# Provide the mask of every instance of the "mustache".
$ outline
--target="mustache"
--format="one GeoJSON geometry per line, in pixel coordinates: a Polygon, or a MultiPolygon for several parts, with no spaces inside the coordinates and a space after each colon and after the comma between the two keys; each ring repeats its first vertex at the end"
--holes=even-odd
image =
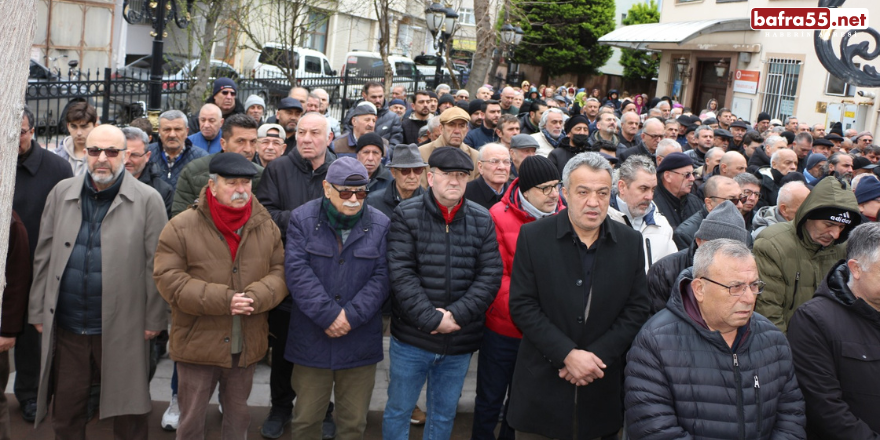
{"type": "Polygon", "coordinates": [[[232,201],[240,200],[249,201],[250,197],[249,193],[243,192],[235,192],[231,197],[231,201],[232,201]]]}
{"type": "Polygon", "coordinates": [[[360,202],[356,202],[346,201],[344,203],[343,201],[343,206],[346,207],[357,208],[361,206],[361,204],[360,202]]]}

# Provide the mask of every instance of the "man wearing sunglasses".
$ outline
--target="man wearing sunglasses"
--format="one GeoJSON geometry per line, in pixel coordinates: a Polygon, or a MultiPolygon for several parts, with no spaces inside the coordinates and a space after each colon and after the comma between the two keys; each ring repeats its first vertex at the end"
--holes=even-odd
{"type": "Polygon", "coordinates": [[[671,153],[665,157],[657,169],[658,184],[655,190],[654,202],[658,209],[666,218],[673,229],[702,208],[702,204],[697,196],[690,192],[695,181],[693,161],[686,153],[671,153]]]}
{"type": "Polygon", "coordinates": [[[296,365],[292,373],[291,383],[298,394],[291,428],[293,438],[319,439],[332,392],[335,396],[337,425],[342,438],[362,438],[367,424],[367,416],[376,375],[376,366],[383,358],[381,307],[389,293],[388,266],[386,258],[386,237],[390,224],[389,219],[377,209],[364,205],[370,179],[366,168],[354,158],[343,157],[331,163],[323,184],[323,197],[309,202],[293,211],[291,215],[285,251],[285,270],[287,283],[293,302],[285,358],[296,365]]]}
{"type": "Polygon", "coordinates": [[[428,164],[423,161],[416,145],[398,144],[394,149],[391,162],[387,166],[393,178],[391,184],[383,190],[371,191],[367,199],[367,204],[376,208],[390,218],[395,208],[403,201],[423,194],[425,190],[420,186],[420,179],[428,164]]]}
{"type": "Polygon", "coordinates": [[[717,175],[711,177],[706,183],[704,189],[705,198],[703,200],[704,204],[703,208],[684,221],[674,230],[673,239],[679,250],[687,248],[693,243],[695,235],[699,229],[700,225],[711,211],[726,201],[731,201],[738,209],[742,209],[741,192],[740,187],[733,179],[723,176],[717,175]]]}
{"type": "MultiPolygon", "coordinates": [[[[243,104],[237,97],[237,84],[230,78],[221,77],[214,80],[212,95],[204,102],[217,105],[220,109],[222,118],[227,118],[235,114],[246,114],[246,110],[243,104]]],[[[188,127],[190,135],[200,132],[200,110],[194,114],[190,115],[188,127]]]]}
{"type": "Polygon", "coordinates": [[[656,314],[639,332],[627,356],[625,379],[627,434],[634,440],[648,438],[650,433],[661,438],[728,438],[738,430],[740,438],[761,439],[783,436],[806,438],[805,404],[795,376],[792,355],[785,337],[764,317],[753,311],[756,302],[768,293],[749,248],[740,241],[723,238],[704,243],[695,251],[693,267],[684,271],[682,282],[674,289],[665,309],[656,314]]]}
{"type": "Polygon", "coordinates": [[[34,282],[30,295],[29,321],[42,335],[42,363],[36,420],[40,422],[47,413],[50,400],[49,387],[54,389],[52,425],[57,438],[85,438],[90,384],[93,377],[100,376],[100,418],[112,420],[114,435],[119,438],[146,439],[148,430],[146,426],[151,409],[149,385],[149,343],[160,331],[166,329],[166,305],[159,295],[151,275],[160,232],[167,222],[164,203],[158,192],[125,173],[126,140],[120,129],[110,125],[102,125],[93,129],[86,141],[87,173],[58,183],[48,197],[34,263],[34,282]]]}

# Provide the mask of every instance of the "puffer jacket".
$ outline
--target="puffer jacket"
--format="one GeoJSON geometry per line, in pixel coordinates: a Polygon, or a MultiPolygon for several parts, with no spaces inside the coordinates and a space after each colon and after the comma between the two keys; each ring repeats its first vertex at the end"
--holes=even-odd
{"type": "MultiPolygon", "coordinates": [[[[498,246],[503,266],[503,270],[500,288],[492,304],[486,314],[486,327],[491,330],[501,335],[513,338],[522,338],[522,332],[515,326],[510,315],[509,300],[511,270],[516,249],[516,245],[520,230],[523,225],[533,222],[535,218],[522,209],[521,195],[519,193],[519,179],[515,179],[508,187],[500,202],[495,205],[489,210],[495,225],[498,246]]],[[[564,206],[560,198],[556,211],[562,210],[564,206]]]]}
{"type": "Polygon", "coordinates": [[[769,226],[778,223],[783,223],[787,221],[783,216],[779,214],[778,206],[765,206],[758,208],[753,217],[752,224],[752,230],[751,234],[753,239],[756,240],[761,232],[769,226]]]}
{"type": "Polygon", "coordinates": [[[279,231],[266,210],[255,198],[251,198],[252,214],[241,230],[241,239],[235,260],[231,259],[229,246],[213,222],[203,188],[197,207],[188,210],[173,218],[162,231],[155,257],[153,276],[160,294],[171,306],[170,355],[173,361],[232,368],[231,344],[234,319],[230,312],[231,299],[235,293],[242,292],[255,301],[251,305],[255,310],[249,315],[239,315],[242,346],[239,367],[246,367],[263,359],[268,348],[268,312],[288,296],[284,276],[284,251],[279,231]]]}
{"type": "Polygon", "coordinates": [[[793,222],[778,223],[765,229],[756,241],[753,250],[761,278],[766,284],[764,292],[757,298],[756,311],[765,316],[784,332],[796,308],[811,298],[834,263],[845,257],[845,242],[850,231],[860,223],[861,219],[856,198],[849,186],[832,177],[825,177],[811,192],[799,208],[793,222]],[[849,212],[850,223],[831,246],[825,247],[813,241],[805,229],[805,222],[813,210],[831,207],[849,212]]]}
{"type": "Polygon", "coordinates": [[[480,347],[486,312],[493,301],[501,283],[502,267],[494,225],[488,210],[466,199],[448,225],[445,221],[431,190],[420,196],[405,200],[395,209],[388,238],[388,260],[392,291],[392,311],[391,334],[402,342],[438,354],[455,355],[475,352],[480,347]],[[435,308],[444,308],[451,312],[461,329],[450,334],[429,334],[440,325],[442,314],[435,308]]]}
{"type": "MultiPolygon", "coordinates": [[[[223,154],[223,151],[196,159],[183,168],[178,177],[177,185],[174,191],[173,202],[171,212],[171,216],[176,216],[198,201],[202,189],[207,185],[209,178],[209,166],[211,161],[216,154],[223,154]]],[[[264,170],[260,164],[253,163],[258,172],[252,180],[252,192],[258,187],[264,170]]]]}
{"type": "Polygon", "coordinates": [[[285,355],[285,359],[295,364],[315,368],[338,370],[376,364],[383,359],[381,306],[389,294],[388,268],[386,258],[386,237],[390,223],[389,219],[376,209],[366,206],[360,219],[352,228],[346,240],[342,243],[329,223],[327,212],[322,206],[323,199],[315,199],[294,210],[291,214],[285,250],[285,273],[289,292],[293,302],[285,355]],[[344,309],[351,330],[346,335],[331,339],[325,332],[344,309]]]}
{"type": "Polygon", "coordinates": [[[847,285],[851,274],[843,259],[834,266],[812,299],[797,309],[791,320],[788,334],[799,384],[806,401],[808,439],[880,439],[880,419],[877,412],[880,407],[880,370],[880,313],[865,301],[856,297],[847,285]]]}
{"type": "Polygon", "coordinates": [[[682,272],[686,269],[693,266],[693,260],[697,247],[696,241],[687,248],[666,256],[655,263],[649,270],[647,275],[648,289],[651,302],[651,315],[655,314],[666,307],[672,291],[677,284],[682,272]]]}
{"type": "Polygon", "coordinates": [[[152,187],[159,193],[162,198],[166,208],[166,214],[168,218],[171,218],[171,213],[174,194],[174,189],[167,183],[160,178],[160,173],[157,168],[155,163],[147,163],[140,176],[138,179],[140,182],[152,187]]]}
{"type": "Polygon", "coordinates": [[[630,439],[659,439],[688,438],[753,440],[764,439],[805,439],[804,399],[798,387],[790,349],[784,336],[768,320],[756,313],[738,335],[739,343],[732,350],[718,331],[712,331],[698,324],[686,309],[685,300],[699,315],[699,309],[687,291],[692,275],[688,270],[679,287],[673,291],[666,309],[653,316],[639,332],[627,356],[625,391],[627,430],[630,439]]]}

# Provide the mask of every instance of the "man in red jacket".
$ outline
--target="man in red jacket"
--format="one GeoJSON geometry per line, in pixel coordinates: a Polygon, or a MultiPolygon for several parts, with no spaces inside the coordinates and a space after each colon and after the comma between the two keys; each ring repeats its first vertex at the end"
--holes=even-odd
{"type": "MultiPolygon", "coordinates": [[[[472,430],[472,439],[495,439],[494,432],[512,377],[522,334],[512,321],[509,312],[509,295],[510,277],[518,235],[522,225],[544,217],[555,215],[563,206],[560,200],[558,186],[560,178],[557,167],[548,159],[542,156],[533,156],[525,158],[519,167],[519,177],[511,183],[501,200],[489,210],[495,225],[499,249],[503,263],[502,285],[492,304],[486,313],[486,321],[482,343],[479,352],[474,419],[472,430]]],[[[498,439],[513,439],[515,432],[507,423],[505,416],[498,439]]]]}

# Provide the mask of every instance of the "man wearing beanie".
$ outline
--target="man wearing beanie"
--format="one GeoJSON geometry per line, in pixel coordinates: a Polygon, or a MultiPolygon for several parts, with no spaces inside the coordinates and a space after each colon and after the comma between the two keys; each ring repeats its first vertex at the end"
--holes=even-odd
{"type": "Polygon", "coordinates": [[[609,217],[616,221],[627,225],[642,234],[645,251],[645,272],[655,262],[668,255],[678,251],[673,241],[673,230],[666,219],[657,209],[653,202],[654,194],[657,184],[656,168],[649,157],[642,155],[635,155],[624,161],[619,170],[619,178],[616,185],[616,194],[611,196],[609,212],[609,217]]]}
{"type": "Polygon", "coordinates": [[[498,137],[495,132],[495,128],[502,113],[500,103],[496,101],[485,101],[481,109],[484,116],[482,126],[474,130],[470,130],[464,140],[464,143],[477,150],[481,149],[483,145],[498,141],[498,137]]]}
{"type": "Polygon", "coordinates": [[[430,105],[430,96],[424,91],[417,91],[413,97],[413,107],[409,117],[402,119],[401,125],[403,132],[403,144],[418,144],[419,130],[427,124],[432,114],[429,109],[430,105]]]}
{"type": "Polygon", "coordinates": [[[323,183],[323,197],[306,203],[291,213],[284,255],[286,281],[293,300],[285,358],[296,365],[290,379],[297,396],[291,429],[293,438],[322,439],[322,426],[332,393],[335,397],[339,438],[363,438],[376,374],[376,364],[383,359],[381,316],[381,307],[389,293],[388,267],[386,257],[386,238],[390,224],[389,219],[378,210],[364,204],[370,179],[366,168],[354,158],[342,157],[330,165],[323,183]]]}
{"type": "MultiPolygon", "coordinates": [[[[220,78],[216,78],[214,82],[212,95],[205,100],[205,103],[211,103],[216,105],[220,108],[222,118],[227,118],[234,114],[245,114],[245,107],[237,97],[237,92],[238,86],[231,78],[220,78]]],[[[188,126],[190,135],[200,132],[199,122],[200,110],[188,117],[188,126]]]]}
{"type": "Polygon", "coordinates": [[[675,230],[673,237],[675,243],[679,250],[687,248],[692,243],[701,224],[711,211],[720,204],[725,201],[730,201],[735,204],[737,208],[742,208],[742,204],[739,197],[741,192],[739,185],[736,181],[728,177],[717,175],[709,178],[705,185],[704,190],[703,208],[681,223],[675,230]]]}
{"type": "Polygon", "coordinates": [[[826,177],[819,182],[798,209],[794,221],[770,225],[759,236],[754,245],[754,252],[761,278],[768,285],[764,293],[758,297],[756,311],[769,319],[784,333],[795,309],[812,297],[819,285],[834,263],[845,257],[845,242],[851,229],[862,222],[856,198],[848,184],[832,177],[826,177]]]}
{"type": "Polygon", "coordinates": [[[765,112],[761,112],[758,116],[754,128],[758,133],[762,134],[770,128],[770,122],[771,118],[769,114],[765,112]]]}
{"type": "Polygon", "coordinates": [[[733,239],[746,244],[751,242],[750,235],[746,229],[744,220],[734,204],[730,200],[722,202],[706,216],[695,235],[694,241],[686,248],[665,257],[656,262],[648,272],[648,288],[651,301],[651,311],[652,315],[665,308],[671,292],[683,270],[693,266],[693,259],[697,248],[706,242],[721,238],[733,239]]]}
{"type": "Polygon", "coordinates": [[[406,102],[401,99],[392,99],[389,103],[389,110],[396,114],[403,120],[405,114],[407,110],[406,102]]]}
{"type": "Polygon", "coordinates": [[[483,122],[484,117],[484,113],[483,108],[485,101],[481,99],[476,99],[469,102],[467,111],[471,118],[470,122],[468,126],[469,130],[475,130],[481,127],[483,122]]]}
{"type": "Polygon", "coordinates": [[[356,155],[357,159],[366,169],[370,180],[367,186],[368,191],[378,191],[384,189],[389,186],[392,181],[392,176],[382,163],[382,160],[385,156],[386,141],[377,134],[372,132],[359,136],[356,147],[356,155]]]}
{"type": "MultiPolygon", "coordinates": [[[[560,178],[557,168],[547,159],[541,156],[532,156],[524,159],[519,168],[520,176],[511,183],[500,202],[489,210],[494,222],[499,248],[504,269],[499,290],[487,312],[483,338],[479,351],[474,419],[471,439],[494,439],[494,433],[512,378],[522,334],[511,319],[509,309],[509,298],[510,278],[518,236],[522,225],[554,215],[564,208],[559,195],[558,186],[560,178]]],[[[501,424],[499,439],[513,438],[515,433],[507,423],[506,415],[501,424]]]]}
{"type": "Polygon", "coordinates": [[[806,183],[808,187],[812,188],[820,181],[823,176],[823,170],[828,159],[825,155],[818,153],[813,153],[808,156],[803,174],[806,180],[806,183]]]}
{"type": "Polygon", "coordinates": [[[256,120],[260,126],[263,122],[263,117],[265,114],[265,102],[263,98],[258,95],[250,95],[245,102],[244,106],[247,114],[256,120]]]}
{"type": "Polygon", "coordinates": [[[870,176],[862,179],[856,189],[855,194],[860,211],[863,217],[863,223],[868,222],[873,222],[877,221],[878,210],[880,212],[880,182],[876,177],[870,176]]]}
{"type": "Polygon", "coordinates": [[[441,113],[445,110],[455,105],[454,97],[450,94],[446,93],[439,97],[438,103],[438,107],[437,111],[441,113]]]}
{"type": "Polygon", "coordinates": [[[540,131],[539,125],[544,112],[546,111],[548,107],[545,101],[538,99],[524,105],[524,107],[528,106],[528,112],[524,113],[520,118],[520,130],[522,134],[530,135],[535,133],[539,133],[540,131]]]}
{"type": "Polygon", "coordinates": [[[586,117],[580,114],[576,114],[565,122],[564,129],[565,136],[560,141],[558,147],[553,149],[548,156],[551,162],[555,164],[558,170],[561,175],[567,163],[577,154],[591,150],[588,121],[586,117]]]}
{"type": "Polygon", "coordinates": [[[685,220],[701,209],[702,205],[698,197],[690,193],[695,179],[693,174],[694,168],[692,159],[684,153],[671,153],[665,157],[657,169],[658,185],[655,191],[654,202],[659,210],[666,218],[674,229],[685,220]]]}

